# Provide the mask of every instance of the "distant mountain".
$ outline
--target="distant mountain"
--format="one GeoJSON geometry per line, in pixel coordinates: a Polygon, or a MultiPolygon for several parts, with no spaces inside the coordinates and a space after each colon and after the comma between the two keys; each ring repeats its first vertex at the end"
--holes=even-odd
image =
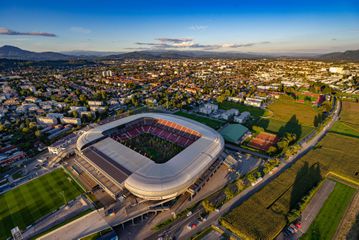
{"type": "Polygon", "coordinates": [[[36,61],[45,60],[68,60],[73,59],[76,57],[69,56],[62,54],[54,52],[33,52],[24,50],[17,47],[6,45],[2,46],[4,47],[0,47],[0,58],[12,59],[17,60],[32,60],[36,61]]]}
{"type": "Polygon", "coordinates": [[[248,53],[244,53],[222,52],[200,51],[136,51],[134,52],[125,53],[121,54],[111,55],[104,57],[107,59],[175,59],[198,58],[221,58],[242,59],[252,59],[269,58],[273,58],[268,55],[264,55],[248,53]]]}
{"type": "Polygon", "coordinates": [[[308,53],[302,54],[294,53],[290,54],[260,53],[226,52],[200,51],[179,51],[169,50],[137,51],[124,53],[112,52],[90,51],[70,51],[61,53],[53,52],[33,52],[24,50],[13,46],[6,45],[0,48],[0,58],[20,60],[42,61],[49,60],[53,61],[58,60],[74,60],[83,59],[92,60],[111,60],[134,59],[179,59],[202,58],[212,58],[235,59],[304,59],[326,60],[335,61],[339,60],[350,61],[359,61],[359,50],[355,50],[343,52],[339,52],[317,55],[308,53]]]}
{"type": "Polygon", "coordinates": [[[316,58],[320,59],[321,60],[328,60],[335,61],[339,60],[348,61],[359,61],[359,50],[347,50],[349,51],[341,52],[337,52],[329,53],[317,56],[316,58]]]}
{"type": "Polygon", "coordinates": [[[83,57],[103,57],[111,55],[122,54],[123,54],[123,52],[107,51],[96,51],[78,50],[74,50],[72,51],[68,51],[60,52],[63,54],[72,56],[83,57]]]}

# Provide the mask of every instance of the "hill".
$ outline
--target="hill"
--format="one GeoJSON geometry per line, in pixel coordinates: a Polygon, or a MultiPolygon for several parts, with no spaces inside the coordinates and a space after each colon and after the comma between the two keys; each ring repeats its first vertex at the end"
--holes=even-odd
{"type": "Polygon", "coordinates": [[[330,60],[335,61],[339,60],[348,61],[359,61],[359,50],[347,50],[349,51],[341,52],[336,52],[320,55],[317,58],[321,60],[330,60]]]}
{"type": "Polygon", "coordinates": [[[45,60],[67,60],[74,59],[74,57],[69,56],[62,54],[54,52],[34,52],[21,49],[17,47],[6,45],[2,46],[4,47],[0,47],[0,58],[3,58],[17,60],[32,60],[36,61],[45,60]]]}

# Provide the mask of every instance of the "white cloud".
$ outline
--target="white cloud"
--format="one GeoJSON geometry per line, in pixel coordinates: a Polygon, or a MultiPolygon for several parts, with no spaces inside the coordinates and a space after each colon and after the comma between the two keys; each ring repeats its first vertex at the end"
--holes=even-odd
{"type": "Polygon", "coordinates": [[[52,37],[56,37],[56,34],[44,32],[20,32],[9,29],[8,28],[0,27],[0,34],[5,35],[16,35],[33,36],[37,36],[52,37]]]}

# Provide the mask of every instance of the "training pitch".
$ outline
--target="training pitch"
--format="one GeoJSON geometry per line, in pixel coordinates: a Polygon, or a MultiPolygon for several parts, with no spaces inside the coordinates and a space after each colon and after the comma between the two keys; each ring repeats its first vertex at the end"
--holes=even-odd
{"type": "Polygon", "coordinates": [[[83,192],[74,180],[61,169],[58,169],[37,179],[31,181],[4,194],[0,195],[0,204],[1,208],[0,215],[0,239],[5,239],[11,235],[10,230],[17,225],[22,230],[36,221],[45,215],[55,210],[69,201],[75,198],[83,192]]]}

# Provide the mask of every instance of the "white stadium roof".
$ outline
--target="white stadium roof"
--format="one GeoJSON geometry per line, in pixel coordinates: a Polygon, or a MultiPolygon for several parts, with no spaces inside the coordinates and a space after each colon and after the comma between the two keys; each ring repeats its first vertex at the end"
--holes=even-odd
{"type": "Polygon", "coordinates": [[[154,113],[143,113],[124,118],[99,126],[88,131],[79,137],[77,144],[77,148],[80,153],[89,146],[92,146],[126,169],[131,172],[124,182],[124,186],[133,194],[144,199],[155,200],[166,199],[174,197],[182,193],[196,181],[211,165],[217,158],[224,148],[224,141],[220,134],[214,130],[198,122],[189,119],[174,115],[154,113]],[[127,147],[109,137],[106,137],[103,132],[135,120],[146,117],[147,118],[161,119],[176,123],[183,126],[196,131],[201,134],[200,138],[168,161],[164,163],[159,164],[127,147]]]}

